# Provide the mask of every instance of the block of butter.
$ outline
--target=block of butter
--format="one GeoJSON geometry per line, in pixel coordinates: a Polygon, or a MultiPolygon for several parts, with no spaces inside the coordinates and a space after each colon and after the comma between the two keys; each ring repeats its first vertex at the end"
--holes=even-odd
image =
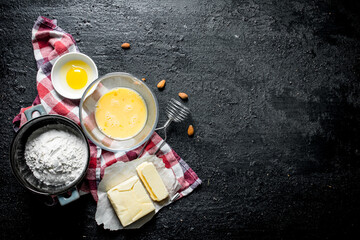
{"type": "Polygon", "coordinates": [[[153,163],[149,162],[143,162],[143,163],[139,165],[136,169],[139,176],[144,185],[149,193],[151,197],[154,201],[160,201],[166,198],[169,194],[162,180],[153,163]]]}
{"type": "Polygon", "coordinates": [[[117,185],[111,189],[107,193],[108,197],[122,225],[124,227],[132,223],[151,212],[155,210],[155,208],[151,200],[148,196],[138,177],[134,176],[129,179],[117,185]]]}

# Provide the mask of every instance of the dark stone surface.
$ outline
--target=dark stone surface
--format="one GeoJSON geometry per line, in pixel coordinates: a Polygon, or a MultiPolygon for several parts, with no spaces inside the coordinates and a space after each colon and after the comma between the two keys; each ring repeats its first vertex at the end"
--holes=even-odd
{"type": "Polygon", "coordinates": [[[116,238],[121,239],[251,239],[334,238],[347,239],[359,229],[360,193],[359,109],[360,25],[358,1],[264,1],[257,0],[239,1],[98,1],[25,1],[1,1],[0,8],[1,55],[0,62],[1,135],[0,188],[0,239],[53,239],[70,237],[96,239],[116,238]],[[21,187],[11,173],[8,150],[13,134],[11,121],[21,108],[31,104],[36,95],[35,77],[37,71],[31,44],[31,28],[39,15],[57,19],[60,27],[72,34],[77,41],[80,51],[92,57],[98,66],[100,74],[116,71],[129,72],[140,78],[145,77],[157,96],[162,110],[160,123],[165,122],[164,109],[165,103],[181,91],[189,94],[188,106],[192,109],[191,119],[185,124],[172,124],[169,143],[199,175],[204,183],[197,191],[163,210],[139,231],[110,232],[97,225],[94,219],[96,204],[89,195],[65,207],[47,208],[38,198],[21,187]],[[195,138],[187,138],[186,129],[188,123],[195,125],[195,138]],[[161,79],[167,79],[166,90],[158,92],[155,85],[161,79]],[[119,46],[124,42],[131,42],[131,49],[125,51],[119,46]]]}

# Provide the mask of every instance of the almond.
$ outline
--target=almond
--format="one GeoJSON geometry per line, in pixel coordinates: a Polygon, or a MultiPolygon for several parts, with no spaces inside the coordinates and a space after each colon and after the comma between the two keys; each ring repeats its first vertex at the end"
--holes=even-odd
{"type": "Polygon", "coordinates": [[[194,133],[194,129],[192,125],[189,125],[187,132],[189,136],[192,136],[194,133]]]}
{"type": "Polygon", "coordinates": [[[185,93],[181,92],[178,94],[179,96],[182,100],[187,100],[188,99],[188,95],[185,93]]]}
{"type": "Polygon", "coordinates": [[[160,89],[164,88],[166,81],[167,80],[161,80],[157,85],[158,88],[160,89]]]}
{"type": "Polygon", "coordinates": [[[142,81],[146,81],[146,79],[144,78],[141,79],[142,81]]]}
{"type": "Polygon", "coordinates": [[[129,49],[130,48],[130,44],[128,43],[124,43],[120,46],[124,49],[129,49]]]}

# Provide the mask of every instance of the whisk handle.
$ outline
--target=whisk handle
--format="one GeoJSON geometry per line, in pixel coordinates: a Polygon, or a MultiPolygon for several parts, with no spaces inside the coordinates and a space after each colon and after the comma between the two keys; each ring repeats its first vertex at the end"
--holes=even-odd
{"type": "Polygon", "coordinates": [[[167,138],[167,128],[170,124],[172,121],[172,119],[169,119],[165,124],[163,128],[164,130],[164,136],[165,136],[162,143],[161,144],[158,149],[154,154],[155,155],[157,154],[164,144],[166,142],[167,138]]]}
{"type": "Polygon", "coordinates": [[[161,127],[155,129],[155,131],[162,130],[160,129],[165,129],[170,125],[173,120],[174,119],[168,119],[165,124],[161,127]]]}
{"type": "MultiPolygon", "coordinates": [[[[155,131],[156,131],[164,129],[164,134],[165,136],[162,144],[160,145],[158,149],[154,154],[155,156],[156,154],[161,148],[165,142],[167,138],[167,132],[166,130],[169,125],[170,125],[173,120],[173,118],[172,120],[171,118],[167,120],[165,124],[161,127],[160,128],[156,128],[155,131]]],[[[146,143],[145,143],[138,156],[140,158],[143,153],[144,150],[146,146],[150,140],[150,138],[149,138],[146,143]]]]}

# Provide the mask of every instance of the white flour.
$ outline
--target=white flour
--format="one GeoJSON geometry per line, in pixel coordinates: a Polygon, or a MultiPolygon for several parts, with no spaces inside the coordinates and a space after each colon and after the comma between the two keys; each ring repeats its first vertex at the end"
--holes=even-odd
{"type": "Polygon", "coordinates": [[[83,140],[71,132],[65,130],[54,129],[54,127],[46,126],[33,132],[29,138],[25,146],[25,159],[27,164],[33,173],[35,177],[45,184],[54,186],[67,185],[77,179],[82,173],[87,162],[87,147],[83,140]]]}

